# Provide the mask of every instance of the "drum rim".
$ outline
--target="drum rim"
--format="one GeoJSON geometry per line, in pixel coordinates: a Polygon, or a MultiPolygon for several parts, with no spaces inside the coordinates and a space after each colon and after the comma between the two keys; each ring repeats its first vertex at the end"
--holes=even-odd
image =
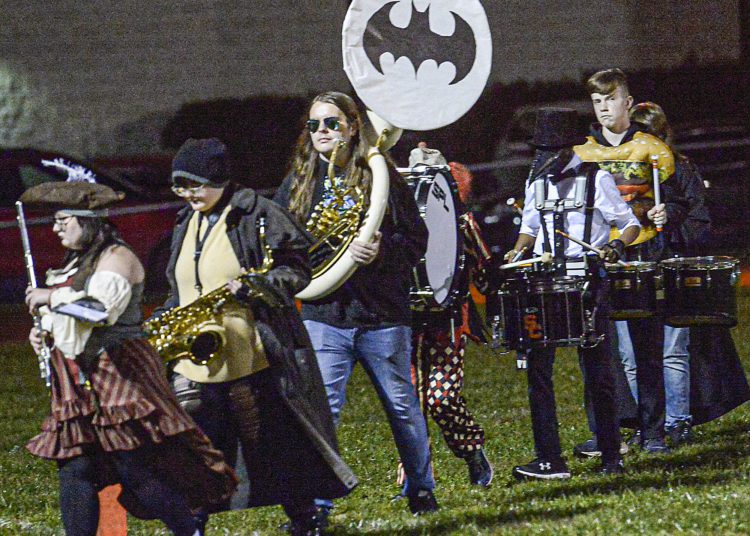
{"type": "Polygon", "coordinates": [[[676,257],[663,260],[660,264],[667,269],[690,268],[696,269],[707,270],[734,268],[739,265],[739,259],[728,256],[700,256],[696,257],[676,257]],[[714,263],[710,265],[704,263],[714,263]]]}
{"type": "Polygon", "coordinates": [[[449,310],[462,296],[461,283],[466,267],[466,257],[464,245],[463,232],[461,228],[460,217],[466,213],[466,208],[458,193],[458,186],[450,171],[445,169],[434,167],[436,168],[426,168],[426,172],[409,176],[413,183],[409,185],[420,213],[420,218],[425,222],[425,209],[427,200],[437,175],[443,176],[450,187],[457,216],[455,229],[456,235],[456,248],[454,277],[444,300],[439,303],[435,298],[434,289],[430,286],[426,255],[422,256],[414,267],[410,292],[412,310],[420,311],[425,309],[434,308],[442,310],[449,310]],[[427,296],[418,294],[418,292],[427,288],[431,289],[431,294],[427,296]],[[421,186],[429,182],[429,186],[421,186]]]}
{"type": "Polygon", "coordinates": [[[625,265],[614,263],[605,263],[605,269],[609,272],[621,272],[644,271],[656,270],[658,266],[658,263],[653,261],[628,261],[625,265]]]}

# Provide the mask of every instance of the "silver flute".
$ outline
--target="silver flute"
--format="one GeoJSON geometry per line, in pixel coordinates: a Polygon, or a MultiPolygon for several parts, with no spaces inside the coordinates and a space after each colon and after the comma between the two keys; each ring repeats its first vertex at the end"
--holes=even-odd
{"type": "MultiPolygon", "coordinates": [[[[30,244],[27,226],[23,209],[23,205],[20,200],[15,203],[17,211],[17,219],[20,231],[24,255],[26,269],[30,287],[36,288],[37,284],[30,244]]],[[[43,339],[41,352],[37,356],[40,374],[41,378],[45,381],[45,385],[50,389],[51,383],[51,373],[50,366],[51,350],[43,339]]],[[[34,327],[42,334],[41,316],[37,314],[33,316],[34,327]]]]}

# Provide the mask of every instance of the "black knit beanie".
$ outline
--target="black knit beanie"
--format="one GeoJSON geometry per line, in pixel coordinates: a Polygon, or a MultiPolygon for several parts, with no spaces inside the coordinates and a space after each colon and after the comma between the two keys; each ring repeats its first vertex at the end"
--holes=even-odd
{"type": "Polygon", "coordinates": [[[194,139],[190,138],[181,146],[173,160],[172,167],[172,181],[180,177],[211,186],[221,187],[231,178],[228,152],[226,146],[219,140],[215,138],[205,139],[194,139]]]}

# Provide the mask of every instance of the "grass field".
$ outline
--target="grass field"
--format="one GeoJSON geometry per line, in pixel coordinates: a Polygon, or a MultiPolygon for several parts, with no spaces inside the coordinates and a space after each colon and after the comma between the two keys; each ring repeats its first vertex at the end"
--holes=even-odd
{"type": "MultiPolygon", "coordinates": [[[[574,351],[559,350],[555,378],[562,441],[574,477],[569,481],[550,483],[515,483],[510,474],[512,467],[534,458],[524,374],[515,371],[513,355],[500,355],[471,344],[467,358],[466,396],[477,418],[486,427],[487,451],[497,473],[490,489],[478,489],[469,485],[465,465],[449,453],[433,424],[431,428],[440,512],[420,518],[411,517],[404,502],[391,503],[390,498],[397,493],[395,474],[397,456],[389,430],[373,389],[359,367],[353,377],[339,437],[344,457],[354,469],[362,484],[348,497],[338,502],[331,518],[331,532],[336,535],[457,534],[750,534],[750,405],[746,405],[716,421],[696,428],[695,442],[666,456],[650,457],[634,451],[625,456],[627,474],[621,477],[602,477],[593,473],[597,462],[575,460],[570,453],[573,445],[589,436],[583,411],[580,375],[574,351]]],[[[37,430],[48,406],[44,385],[36,376],[36,360],[24,344],[4,344],[0,350],[0,535],[32,534],[41,535],[62,534],[57,503],[57,481],[53,464],[35,459],[22,446],[37,430]]],[[[221,535],[280,534],[277,526],[285,520],[279,507],[221,514],[212,517],[208,533],[221,535]]],[[[745,365],[750,370],[750,296],[740,297],[740,326],[733,331],[745,365]]],[[[129,519],[130,535],[167,534],[160,524],[129,519]]]]}

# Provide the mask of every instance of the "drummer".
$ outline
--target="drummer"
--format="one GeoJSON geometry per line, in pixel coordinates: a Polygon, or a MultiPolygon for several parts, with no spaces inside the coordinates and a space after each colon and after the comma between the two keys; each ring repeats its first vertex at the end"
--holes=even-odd
{"type": "MultiPolygon", "coordinates": [[[[611,174],[592,164],[585,164],[573,153],[572,146],[584,141],[576,130],[577,116],[575,110],[562,108],[541,108],[537,114],[533,145],[538,148],[554,152],[552,157],[539,167],[537,173],[528,183],[520,233],[514,248],[505,255],[506,261],[513,260],[524,247],[539,256],[546,252],[553,256],[555,275],[575,275],[573,268],[587,263],[590,284],[583,303],[593,311],[594,332],[578,349],[582,367],[586,394],[593,403],[602,458],[601,472],[605,474],[619,474],[623,472],[618,424],[615,411],[614,384],[608,340],[601,340],[607,332],[608,286],[601,276],[600,261],[617,262],[626,246],[638,236],[641,228],[633,212],[622,199],[611,174]],[[558,234],[558,230],[585,242],[598,251],[598,255],[593,255],[577,243],[558,234]],[[619,239],[608,241],[611,226],[617,227],[621,234],[619,239]],[[585,200],[584,205],[576,207],[573,202],[576,198],[585,200]],[[580,191],[583,181],[579,177],[585,178],[585,193],[580,191]],[[537,199],[541,193],[546,199],[537,199]]],[[[536,458],[529,463],[514,467],[513,474],[517,479],[565,479],[571,476],[561,451],[552,378],[555,347],[531,348],[528,357],[528,391],[536,458]]],[[[527,318],[526,327],[531,330],[533,320],[527,318]]]]}

